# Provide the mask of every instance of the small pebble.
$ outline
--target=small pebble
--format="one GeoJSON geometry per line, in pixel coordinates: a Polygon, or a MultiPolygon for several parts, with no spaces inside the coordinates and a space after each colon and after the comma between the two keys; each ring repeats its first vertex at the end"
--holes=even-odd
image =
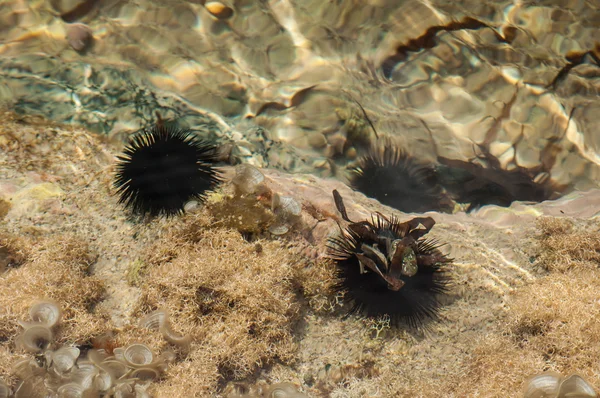
{"type": "Polygon", "coordinates": [[[73,49],[79,52],[84,51],[90,46],[93,41],[93,35],[91,29],[87,25],[79,23],[72,24],[68,25],[66,33],[66,37],[69,44],[73,49]]]}
{"type": "Polygon", "coordinates": [[[226,19],[230,18],[233,14],[233,9],[219,2],[207,2],[204,7],[215,17],[219,19],[226,19]]]}

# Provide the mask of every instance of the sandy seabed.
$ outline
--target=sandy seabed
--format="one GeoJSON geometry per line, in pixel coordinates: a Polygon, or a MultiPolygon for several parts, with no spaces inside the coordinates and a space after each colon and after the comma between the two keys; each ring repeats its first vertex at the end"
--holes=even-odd
{"type": "MultiPolygon", "coordinates": [[[[263,170],[271,191],[292,197],[302,205],[303,214],[288,234],[275,238],[266,231],[274,216],[261,199],[234,201],[228,181],[204,205],[172,219],[131,220],[113,195],[112,172],[121,145],[85,131],[4,113],[0,134],[0,376],[13,390],[19,381],[13,364],[35,355],[26,353],[16,344],[31,305],[41,299],[54,299],[63,309],[62,321],[54,330],[52,348],[75,345],[83,351],[99,347],[108,351],[135,343],[145,343],[157,353],[170,352],[176,354],[166,370],[147,390],[154,397],[224,396],[249,385],[288,382],[310,397],[397,397],[495,397],[520,396],[528,376],[551,370],[566,375],[577,372],[595,386],[600,385],[600,335],[598,291],[600,284],[600,237],[594,215],[600,210],[599,192],[574,193],[557,201],[531,205],[517,203],[507,209],[490,206],[468,215],[428,213],[437,221],[430,235],[447,244],[442,250],[455,259],[452,274],[455,282],[441,312],[441,320],[429,324],[426,332],[414,331],[354,317],[345,318],[332,287],[336,280],[332,265],[323,257],[325,239],[339,220],[329,192],[335,188],[343,194],[352,219],[361,219],[378,210],[388,214],[393,211],[333,180],[263,170]],[[158,331],[142,328],[138,321],[156,309],[168,311],[174,333],[191,338],[189,345],[171,345],[158,331]]],[[[223,168],[227,180],[234,174],[230,167],[223,168]]]]}

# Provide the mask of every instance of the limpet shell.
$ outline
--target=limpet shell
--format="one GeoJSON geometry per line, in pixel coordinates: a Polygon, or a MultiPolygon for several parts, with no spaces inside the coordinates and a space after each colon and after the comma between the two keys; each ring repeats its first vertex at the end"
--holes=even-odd
{"type": "Polygon", "coordinates": [[[237,190],[241,194],[252,194],[256,193],[259,189],[260,185],[263,183],[265,178],[262,172],[261,172],[255,167],[249,164],[242,164],[235,167],[236,174],[232,181],[237,190]]]}
{"type": "Polygon", "coordinates": [[[168,324],[164,324],[159,329],[163,336],[169,343],[180,346],[188,346],[191,342],[191,336],[187,335],[181,335],[176,333],[172,330],[168,324]]]}
{"type": "Polygon", "coordinates": [[[152,363],[154,359],[154,355],[150,348],[143,344],[132,344],[125,349],[123,353],[126,363],[132,367],[138,368],[146,366],[152,363]]]}
{"type": "Polygon", "coordinates": [[[285,225],[271,225],[268,229],[271,234],[276,235],[283,235],[289,231],[289,227],[285,225]]]}
{"type": "Polygon", "coordinates": [[[93,363],[85,361],[79,361],[76,368],[72,369],[71,373],[71,381],[75,383],[80,385],[85,390],[93,387],[95,378],[99,371],[97,367],[93,363]]]}
{"type": "Polygon", "coordinates": [[[105,372],[110,374],[115,379],[119,379],[128,373],[129,370],[126,364],[115,359],[108,359],[96,365],[105,372]]]}
{"type": "Polygon", "coordinates": [[[118,347],[113,350],[113,354],[116,360],[121,362],[126,363],[125,356],[124,358],[124,353],[125,349],[122,347],[118,347]]]}
{"type": "Polygon", "coordinates": [[[102,392],[107,392],[112,386],[114,382],[113,380],[113,376],[111,373],[104,371],[100,371],[94,378],[93,385],[96,390],[102,392]]]}
{"type": "Polygon", "coordinates": [[[138,368],[132,372],[131,377],[146,381],[147,380],[154,380],[158,378],[160,376],[158,371],[153,368],[146,367],[142,368],[138,368]]]}
{"type": "Polygon", "coordinates": [[[11,392],[8,386],[1,380],[0,381],[0,398],[7,398],[10,396],[11,392]]]}
{"type": "Polygon", "coordinates": [[[32,377],[43,377],[46,373],[46,369],[39,366],[35,359],[31,358],[26,358],[16,362],[13,368],[13,372],[18,378],[22,380],[26,380],[32,377]]]}
{"type": "Polygon", "coordinates": [[[95,365],[98,366],[105,361],[109,359],[109,356],[104,349],[90,349],[87,353],[87,357],[88,361],[89,361],[95,365]]]}
{"type": "Polygon", "coordinates": [[[58,388],[57,392],[59,397],[64,398],[82,398],[83,396],[84,388],[76,383],[69,383],[65,384],[58,388]]]}
{"type": "Polygon", "coordinates": [[[162,326],[168,322],[168,314],[164,309],[159,309],[147,315],[141,319],[139,323],[140,327],[142,327],[154,330],[159,330],[162,326]]]}
{"type": "Polygon", "coordinates": [[[282,196],[277,193],[273,195],[272,202],[272,210],[281,215],[285,218],[294,217],[300,216],[302,208],[300,204],[294,199],[290,197],[286,196],[282,196]]]}
{"type": "Polygon", "coordinates": [[[151,397],[149,393],[146,391],[146,387],[142,385],[138,384],[137,383],[134,387],[135,391],[135,398],[149,398],[151,397]]]}
{"type": "Polygon", "coordinates": [[[56,325],[59,321],[62,314],[59,305],[55,301],[51,300],[46,300],[35,303],[31,308],[29,312],[31,320],[35,322],[47,326],[49,329],[56,325]]]}
{"type": "Polygon", "coordinates": [[[271,386],[270,387],[264,396],[270,398],[302,398],[307,396],[301,393],[297,389],[293,384],[284,382],[285,383],[278,383],[271,386]]]}
{"type": "Polygon", "coordinates": [[[597,397],[597,394],[592,386],[585,380],[581,376],[574,374],[565,379],[560,385],[558,392],[558,398],[569,397],[586,398],[588,397],[593,398],[597,397]]]}
{"type": "Polygon", "coordinates": [[[552,396],[556,396],[562,377],[560,374],[553,372],[547,372],[531,377],[526,385],[524,393],[524,398],[542,398],[552,396]]]}
{"type": "Polygon", "coordinates": [[[135,385],[136,379],[123,379],[125,380],[120,380],[114,388],[114,398],[136,398],[135,389],[135,385]]]}
{"type": "Polygon", "coordinates": [[[55,351],[51,353],[52,364],[53,368],[59,373],[65,373],[69,371],[75,364],[80,354],[80,350],[75,347],[62,347],[55,351]]]}
{"type": "Polygon", "coordinates": [[[52,331],[47,326],[40,324],[34,324],[25,329],[19,337],[16,343],[29,353],[37,353],[47,349],[53,337],[52,331]]]}

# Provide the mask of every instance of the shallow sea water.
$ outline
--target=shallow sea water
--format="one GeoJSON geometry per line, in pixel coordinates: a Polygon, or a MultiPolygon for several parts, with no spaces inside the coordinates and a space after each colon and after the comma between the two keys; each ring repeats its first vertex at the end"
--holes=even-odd
{"type": "Polygon", "coordinates": [[[211,139],[233,143],[235,158],[260,166],[344,178],[347,166],[364,151],[364,140],[372,138],[357,100],[365,109],[380,135],[395,136],[412,155],[433,162],[438,157],[465,160],[474,159],[481,144],[507,169],[541,165],[550,147],[557,154],[548,171],[556,182],[579,190],[597,186],[600,160],[598,77],[600,6],[585,0],[524,1],[301,1],[224,1],[221,7],[202,1],[162,1],[6,0],[0,3],[0,103],[18,113],[43,116],[58,122],[81,124],[92,131],[120,138],[156,122],[156,112],[211,139]],[[93,45],[83,52],[74,51],[65,36],[72,23],[86,23],[94,37],[93,45]]]}
{"type": "MultiPolygon", "coordinates": [[[[600,186],[600,4],[593,0],[466,0],[272,1],[76,0],[0,0],[0,108],[11,114],[0,128],[0,148],[18,148],[0,154],[0,206],[0,231],[38,239],[75,233],[99,252],[93,274],[106,284],[106,296],[98,307],[111,316],[109,325],[130,339],[142,290],[126,278],[148,249],[164,240],[181,219],[133,223],[110,196],[116,147],[139,129],[152,126],[160,116],[231,148],[232,163],[247,162],[264,169],[271,188],[322,215],[333,213],[332,188],[342,192],[352,219],[366,219],[375,211],[391,211],[345,186],[348,171],[376,137],[362,111],[363,107],[380,136],[391,136],[414,157],[435,163],[441,158],[470,162],[486,149],[505,170],[541,167],[540,180],[548,173],[554,182],[570,190],[583,191],[600,186]],[[67,32],[77,27],[91,31],[94,42],[82,52],[74,49],[78,42],[67,32]],[[58,128],[47,121],[78,126],[107,138],[108,143],[79,128],[58,128]],[[13,113],[44,120],[40,125],[24,123],[13,113]]],[[[296,362],[274,359],[246,380],[290,381],[312,396],[352,397],[357,396],[517,396],[527,377],[549,369],[564,373],[580,372],[595,386],[600,385],[597,356],[597,266],[582,276],[539,277],[535,267],[537,218],[544,215],[576,219],[578,227],[595,231],[600,191],[572,193],[556,201],[532,205],[517,203],[507,209],[490,205],[472,213],[436,214],[432,237],[444,242],[455,263],[458,284],[443,315],[446,322],[435,323],[427,337],[400,332],[379,340],[359,318],[346,319],[302,308],[296,362]],[[527,335],[528,319],[548,323],[547,335],[527,335]],[[511,335],[513,323],[523,327],[525,347],[511,335]],[[550,313],[551,303],[568,313],[550,313]],[[580,328],[573,318],[591,322],[580,328]],[[518,312],[522,302],[534,304],[518,312]]],[[[214,357],[202,357],[204,337],[195,342],[194,357],[185,357],[173,366],[171,376],[153,385],[155,396],[168,396],[187,387],[187,379],[206,386],[194,396],[222,396],[224,384],[233,380],[214,357]],[[196,374],[185,367],[191,363],[202,363],[196,374]]],[[[16,292],[13,312],[0,308],[0,320],[9,319],[14,330],[33,292],[16,292]]],[[[313,242],[321,242],[338,227],[333,216],[324,223],[309,217],[313,242]]],[[[0,341],[0,359],[13,355],[11,340],[0,341]]],[[[181,330],[195,330],[183,320],[181,330]]],[[[254,246],[238,237],[241,245],[254,246]]]]}

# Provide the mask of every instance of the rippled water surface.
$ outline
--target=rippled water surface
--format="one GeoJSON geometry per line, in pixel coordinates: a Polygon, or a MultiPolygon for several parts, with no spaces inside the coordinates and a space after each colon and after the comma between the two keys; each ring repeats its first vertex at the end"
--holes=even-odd
{"type": "Polygon", "coordinates": [[[600,172],[600,66],[600,30],[600,3],[578,0],[517,1],[443,0],[419,1],[379,0],[310,1],[205,1],[129,0],[5,0],[0,3],[0,102],[19,113],[43,116],[59,122],[82,124],[93,131],[120,139],[155,122],[158,114],[220,142],[232,142],[234,158],[260,166],[341,177],[375,136],[357,102],[362,105],[380,135],[392,136],[414,156],[435,163],[439,158],[472,161],[483,149],[498,159],[502,169],[531,168],[570,188],[586,189],[597,185],[600,172]],[[93,42],[86,43],[86,31],[93,35],[93,42]]]}

